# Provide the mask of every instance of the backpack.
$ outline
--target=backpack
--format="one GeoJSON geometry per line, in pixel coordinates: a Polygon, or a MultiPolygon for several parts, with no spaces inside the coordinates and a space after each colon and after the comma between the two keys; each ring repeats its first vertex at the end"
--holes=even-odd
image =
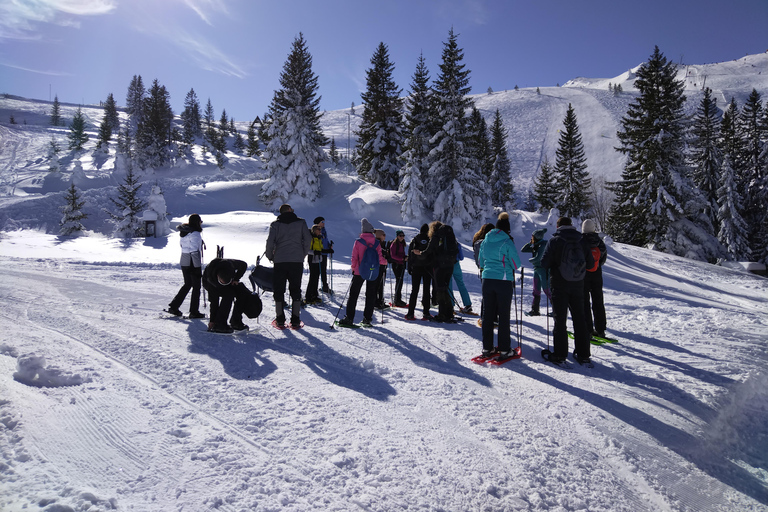
{"type": "Polygon", "coordinates": [[[580,240],[575,240],[568,238],[564,238],[565,243],[562,250],[559,267],[560,275],[567,281],[574,282],[584,280],[586,273],[586,264],[583,247],[580,240]]]}
{"type": "Polygon", "coordinates": [[[440,231],[440,236],[437,249],[437,263],[440,268],[453,268],[457,260],[458,251],[458,245],[452,229],[450,226],[444,226],[440,231]]]}
{"type": "Polygon", "coordinates": [[[378,239],[374,241],[373,245],[368,245],[364,239],[359,238],[355,241],[362,243],[366,248],[359,264],[358,270],[361,277],[367,281],[374,281],[378,278],[379,274],[380,263],[378,251],[375,249],[379,244],[378,239]]]}
{"type": "Polygon", "coordinates": [[[601,256],[601,252],[598,246],[591,248],[592,255],[594,260],[594,266],[585,270],[588,272],[594,272],[598,269],[601,256]]]}

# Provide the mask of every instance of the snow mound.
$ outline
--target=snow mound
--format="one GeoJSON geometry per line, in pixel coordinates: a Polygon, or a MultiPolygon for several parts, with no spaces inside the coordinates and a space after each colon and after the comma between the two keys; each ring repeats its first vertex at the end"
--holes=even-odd
{"type": "Polygon", "coordinates": [[[18,382],[32,386],[41,387],[57,387],[81,385],[85,382],[91,382],[90,378],[84,378],[77,374],[69,374],[62,370],[54,366],[46,367],[46,361],[44,356],[40,356],[33,354],[26,354],[18,358],[17,365],[17,372],[13,373],[13,378],[18,382]]]}

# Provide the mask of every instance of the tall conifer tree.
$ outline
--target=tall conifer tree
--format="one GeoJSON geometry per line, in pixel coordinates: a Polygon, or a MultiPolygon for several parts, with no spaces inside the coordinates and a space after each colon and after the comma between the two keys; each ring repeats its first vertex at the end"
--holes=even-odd
{"type": "Polygon", "coordinates": [[[737,135],[740,139],[743,152],[742,169],[743,191],[743,199],[745,203],[744,215],[748,229],[748,238],[752,255],[755,259],[765,260],[766,243],[768,243],[768,229],[765,225],[768,221],[768,160],[768,126],[764,125],[763,112],[760,95],[754,88],[741,110],[737,119],[737,135]]]}
{"type": "Polygon", "coordinates": [[[574,108],[569,104],[564,121],[564,127],[560,134],[559,144],[556,153],[555,172],[556,176],[555,180],[558,191],[557,206],[562,215],[576,218],[580,218],[590,210],[589,193],[591,182],[587,169],[586,158],[574,108]]]}
{"type": "Polygon", "coordinates": [[[491,138],[492,170],[489,181],[491,193],[491,199],[492,205],[504,208],[507,202],[514,206],[514,186],[511,179],[511,165],[507,148],[507,139],[508,133],[504,125],[499,109],[497,109],[495,113],[493,124],[491,130],[491,138]]]}
{"type": "Polygon", "coordinates": [[[284,202],[292,194],[313,202],[320,194],[320,165],[326,158],[322,147],[328,142],[321,130],[318,89],[318,80],[312,69],[312,57],[308,50],[304,37],[301,32],[293,42],[291,51],[280,75],[280,89],[275,91],[270,107],[269,141],[263,153],[263,158],[270,177],[263,187],[261,197],[266,203],[284,202]]]}
{"type": "Polygon", "coordinates": [[[57,95],[55,95],[52,105],[50,117],[50,124],[54,126],[59,126],[61,123],[61,108],[59,100],[57,95]]]}
{"type": "Polygon", "coordinates": [[[402,151],[402,126],[403,104],[400,96],[402,89],[398,88],[393,78],[394,65],[390,60],[387,46],[382,42],[378,46],[370,62],[372,66],[366,72],[366,91],[361,95],[364,105],[361,124],[357,132],[358,155],[355,162],[359,174],[368,181],[386,189],[397,189],[399,181],[399,161],[402,151]]]}
{"type": "Polygon", "coordinates": [[[555,182],[555,172],[547,157],[545,157],[541,165],[539,172],[534,180],[534,198],[539,203],[541,211],[548,211],[556,207],[558,195],[558,189],[555,182]]]}
{"type": "Polygon", "coordinates": [[[89,137],[85,132],[86,124],[85,118],[80,107],[78,107],[70,126],[70,133],[68,134],[69,144],[69,150],[82,150],[84,144],[88,141],[89,137]]]}
{"type": "Polygon", "coordinates": [[[721,186],[720,179],[720,169],[722,165],[722,153],[718,145],[719,131],[719,123],[716,99],[712,97],[712,92],[710,88],[705,88],[704,94],[694,117],[689,146],[689,163],[692,170],[693,181],[702,193],[707,201],[707,214],[716,229],[718,225],[717,216],[718,190],[721,186]]]}
{"type": "Polygon", "coordinates": [[[104,105],[104,119],[107,123],[110,131],[110,137],[115,134],[117,134],[120,128],[119,116],[116,103],[113,94],[109,93],[104,105]]]}
{"type": "Polygon", "coordinates": [[[65,198],[65,204],[62,208],[63,217],[60,222],[60,229],[59,234],[68,236],[85,229],[82,222],[89,216],[81,210],[86,203],[81,198],[80,193],[72,182],[66,193],[65,198]]]}

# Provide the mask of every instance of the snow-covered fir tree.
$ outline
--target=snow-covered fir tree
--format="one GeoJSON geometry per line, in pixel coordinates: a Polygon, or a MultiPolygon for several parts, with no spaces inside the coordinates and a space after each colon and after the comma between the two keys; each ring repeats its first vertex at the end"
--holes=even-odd
{"type": "Polygon", "coordinates": [[[737,119],[737,135],[741,142],[743,153],[741,170],[743,174],[741,178],[743,182],[744,217],[748,228],[748,240],[750,240],[750,249],[753,257],[761,261],[765,260],[766,237],[768,230],[765,225],[768,221],[768,153],[768,129],[763,118],[763,109],[760,95],[754,88],[741,109],[737,119]]]}
{"type": "Polygon", "coordinates": [[[50,118],[50,124],[54,126],[58,126],[62,124],[61,113],[61,108],[59,100],[57,95],[55,95],[54,98],[51,109],[50,118]]]}
{"type": "Polygon", "coordinates": [[[720,179],[720,170],[722,163],[722,153],[718,145],[719,135],[719,118],[717,108],[717,100],[712,97],[712,92],[710,88],[705,88],[703,96],[693,120],[688,156],[694,182],[707,200],[707,214],[716,230],[719,225],[717,220],[718,202],[718,190],[721,186],[720,179]]]}
{"type": "Polygon", "coordinates": [[[116,103],[113,94],[109,93],[104,104],[104,119],[108,124],[110,131],[110,135],[113,135],[117,134],[120,128],[119,116],[116,103]]]}
{"type": "Polygon", "coordinates": [[[185,151],[188,151],[194,143],[195,138],[202,135],[202,126],[200,106],[199,100],[193,88],[190,90],[185,97],[184,105],[184,109],[181,114],[182,134],[182,141],[185,151]]]}
{"type": "Polygon", "coordinates": [[[87,133],[85,133],[86,125],[85,118],[80,107],[79,106],[73,118],[68,136],[69,144],[68,149],[77,151],[82,150],[85,143],[90,139],[87,133]]]}
{"type": "Polygon", "coordinates": [[[216,129],[215,120],[215,114],[210,97],[207,102],[203,117],[204,123],[204,130],[203,134],[207,147],[211,149],[212,152],[215,152],[217,147],[220,145],[218,141],[219,137],[218,132],[216,129]]]}
{"type": "Polygon", "coordinates": [[[142,77],[139,75],[134,75],[129,85],[126,97],[126,112],[128,115],[128,130],[134,135],[137,127],[142,120],[144,109],[144,99],[146,95],[146,91],[144,86],[142,77]]]}
{"type": "Polygon", "coordinates": [[[321,164],[325,159],[323,148],[327,141],[321,130],[317,77],[312,70],[312,60],[302,32],[293,42],[291,51],[280,75],[280,89],[275,91],[270,107],[270,121],[268,131],[269,142],[263,152],[263,158],[270,177],[262,189],[261,200],[274,206],[280,202],[285,202],[292,194],[313,202],[320,194],[320,177],[321,164]]]}
{"type": "Polygon", "coordinates": [[[448,41],[444,43],[440,72],[433,86],[437,110],[437,118],[440,124],[438,131],[431,141],[433,148],[430,153],[429,190],[437,193],[433,209],[434,218],[450,225],[457,231],[466,230],[488,215],[488,204],[483,182],[478,170],[470,167],[470,158],[466,153],[469,136],[467,118],[465,112],[471,108],[474,102],[466,95],[470,92],[469,81],[470,70],[465,69],[463,50],[458,46],[456,33],[451,28],[448,41]]]}
{"type": "Polygon", "coordinates": [[[744,261],[749,258],[750,250],[747,238],[748,228],[741,214],[742,206],[742,199],[738,189],[734,171],[732,167],[730,155],[726,153],[719,169],[719,187],[717,191],[717,225],[719,226],[718,239],[727,251],[728,259],[738,261],[744,261]]]}
{"type": "Polygon", "coordinates": [[[245,140],[242,135],[239,131],[235,130],[234,135],[235,133],[233,144],[235,151],[240,154],[243,154],[244,150],[245,150],[246,144],[245,140]]]}
{"type": "Polygon", "coordinates": [[[685,100],[683,81],[677,79],[677,68],[656,47],[649,60],[637,69],[635,86],[641,92],[621,121],[622,128],[617,134],[620,141],[619,151],[628,156],[620,181],[611,185],[617,199],[610,211],[608,231],[617,241],[650,248],[704,261],[714,261],[722,255],[722,247],[716,239],[709,218],[705,215],[706,201],[690,179],[683,155],[685,122],[683,108],[685,100]]]}
{"type": "Polygon", "coordinates": [[[146,207],[146,202],[139,197],[139,191],[142,186],[133,170],[133,165],[130,158],[125,158],[125,176],[123,181],[117,188],[117,198],[109,198],[116,208],[115,212],[107,211],[115,226],[114,235],[123,238],[132,238],[138,236],[143,228],[141,220],[143,212],[146,207]]]}
{"type": "Polygon", "coordinates": [[[569,103],[558,143],[554,170],[556,187],[558,192],[556,206],[563,215],[574,218],[581,218],[590,211],[589,194],[591,182],[587,168],[586,157],[574,107],[569,103]]]}
{"type": "Polygon", "coordinates": [[[59,233],[65,236],[69,236],[86,229],[81,222],[89,216],[81,210],[85,203],[74,183],[71,183],[65,195],[65,205],[61,208],[63,216],[60,222],[60,228],[59,233]]]}
{"type": "Polygon", "coordinates": [[[110,124],[106,117],[106,114],[105,114],[100,124],[97,138],[96,149],[108,153],[108,144],[112,136],[112,132],[110,124]]]}
{"type": "Polygon", "coordinates": [[[170,96],[165,86],[160,85],[156,78],[150,88],[143,104],[143,113],[137,127],[135,140],[137,151],[136,159],[142,169],[149,167],[156,168],[165,165],[170,159],[170,153],[172,141],[171,136],[173,113],[170,103],[170,96]]]}
{"type": "Polygon", "coordinates": [[[471,158],[470,162],[470,166],[478,171],[487,184],[493,171],[493,162],[494,158],[491,146],[491,139],[487,123],[485,119],[475,105],[473,105],[471,111],[468,121],[468,129],[469,135],[468,152],[471,158]]]}
{"type": "Polygon", "coordinates": [[[555,172],[547,157],[545,156],[538,173],[534,179],[533,195],[540,206],[538,211],[549,211],[557,206],[558,190],[555,180],[555,172]]]}
{"type": "Polygon", "coordinates": [[[227,137],[230,132],[230,128],[229,119],[225,109],[223,109],[219,121],[218,132],[218,136],[216,149],[223,152],[226,151],[226,141],[227,137]]]}
{"type": "Polygon", "coordinates": [[[507,210],[514,206],[514,187],[511,177],[511,163],[509,157],[507,146],[507,140],[508,132],[504,125],[499,109],[495,112],[493,123],[491,129],[491,152],[493,161],[491,174],[489,180],[491,195],[491,204],[507,210]]]}
{"type": "Polygon", "coordinates": [[[330,142],[329,153],[329,157],[332,163],[335,165],[339,164],[340,159],[338,151],[335,140],[335,137],[332,137],[330,142]]]}
{"type": "Polygon", "coordinates": [[[257,137],[257,131],[255,127],[255,121],[249,125],[247,132],[247,140],[245,152],[246,156],[252,157],[256,157],[260,156],[260,150],[259,141],[257,137]]]}
{"type": "Polygon", "coordinates": [[[427,176],[429,165],[430,140],[432,136],[432,92],[428,84],[430,77],[423,54],[420,54],[411,85],[411,93],[406,102],[405,120],[407,137],[404,144],[405,150],[402,157],[403,165],[400,171],[400,183],[398,191],[400,196],[402,219],[407,223],[416,223],[421,222],[423,215],[432,208],[425,195],[424,180],[427,176]]]}
{"type": "Polygon", "coordinates": [[[361,95],[364,105],[361,123],[357,132],[358,153],[355,162],[358,172],[364,179],[385,189],[397,189],[399,182],[399,172],[403,138],[402,129],[403,103],[400,97],[402,91],[393,80],[394,65],[390,60],[387,46],[380,42],[370,62],[372,66],[366,72],[366,89],[361,95]]]}

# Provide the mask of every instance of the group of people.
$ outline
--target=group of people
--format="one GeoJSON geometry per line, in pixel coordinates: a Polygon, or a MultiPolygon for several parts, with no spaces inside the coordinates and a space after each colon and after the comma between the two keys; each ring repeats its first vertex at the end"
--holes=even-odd
{"type": "MultiPolygon", "coordinates": [[[[406,320],[414,320],[420,290],[423,319],[441,322],[455,322],[452,280],[457,284],[464,304],[462,312],[471,312],[471,300],[464,284],[460,261],[464,258],[451,226],[437,221],[422,225],[418,234],[406,245],[404,232],[397,229],[394,239],[387,243],[385,231],[375,228],[366,217],[361,222],[361,233],[354,243],[351,256],[352,279],[346,297],[345,315],[338,324],[352,327],[361,290],[366,285],[362,324],[371,324],[375,308],[386,308],[383,291],[389,264],[395,277],[393,307],[407,307],[406,320]],[[412,289],[407,303],[402,299],[405,272],[412,277],[412,289]],[[435,302],[438,310],[434,317],[430,311],[435,302]]],[[[544,240],[546,229],[537,229],[521,250],[532,254],[530,261],[534,269],[533,303],[528,315],[539,316],[542,291],[551,303],[554,317],[553,350],[547,358],[556,363],[564,361],[568,354],[567,317],[571,313],[575,343],[574,357],[580,362],[590,361],[590,336],[605,336],[606,319],[602,290],[602,267],[607,257],[607,250],[591,219],[584,220],[581,234],[567,216],[557,220],[557,230],[549,241],[544,240]]],[[[303,303],[311,304],[320,301],[319,290],[332,294],[328,281],[328,262],[334,252],[333,243],[328,238],[323,217],[317,217],[310,229],[289,204],[280,206],[278,218],[270,225],[265,254],[274,266],[273,296],[275,303],[275,326],[286,327],[285,302],[286,283],[291,300],[290,327],[299,328],[302,303],[301,283],[305,256],[309,265],[309,282],[303,303]]],[[[205,318],[199,310],[201,285],[208,293],[211,304],[208,330],[226,333],[249,328],[243,322],[243,314],[253,317],[261,312],[261,302],[255,309],[253,295],[241,281],[248,266],[242,260],[215,258],[202,270],[204,243],[202,239],[202,218],[194,213],[186,224],[179,226],[182,253],[180,261],[184,283],[169,305],[168,312],[181,317],[180,307],[191,289],[189,318],[205,318]]],[[[522,263],[513,239],[508,213],[502,212],[494,224],[484,224],[473,237],[473,254],[480,272],[482,291],[481,326],[484,358],[497,354],[502,358],[512,355],[510,318],[516,274],[522,263]],[[495,326],[499,335],[494,343],[495,326]]]]}

